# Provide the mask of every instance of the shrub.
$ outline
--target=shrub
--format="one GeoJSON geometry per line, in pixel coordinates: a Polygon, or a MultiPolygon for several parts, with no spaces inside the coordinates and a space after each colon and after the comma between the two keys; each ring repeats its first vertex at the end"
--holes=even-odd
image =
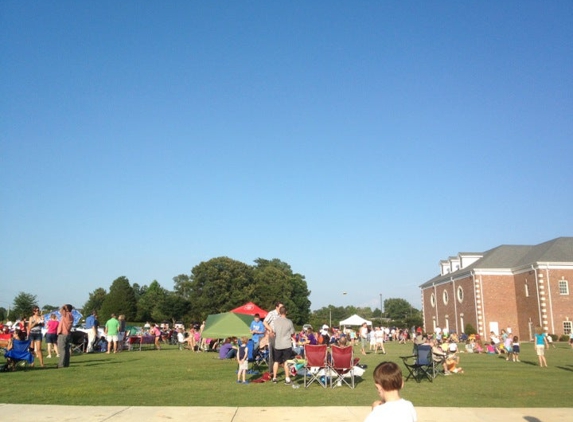
{"type": "Polygon", "coordinates": [[[560,342],[568,342],[570,337],[568,336],[570,335],[566,335],[564,334],[560,336],[559,339],[560,342]]]}
{"type": "Polygon", "coordinates": [[[469,323],[468,322],[465,326],[465,334],[469,336],[473,334],[477,334],[477,330],[469,323]]]}

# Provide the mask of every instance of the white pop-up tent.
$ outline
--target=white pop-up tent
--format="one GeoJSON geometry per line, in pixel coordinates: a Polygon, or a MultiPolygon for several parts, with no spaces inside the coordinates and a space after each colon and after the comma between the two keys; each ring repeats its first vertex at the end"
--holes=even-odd
{"type": "Polygon", "coordinates": [[[361,326],[366,321],[367,325],[372,325],[372,322],[365,319],[355,314],[350,317],[344,320],[340,321],[340,326],[361,326]]]}

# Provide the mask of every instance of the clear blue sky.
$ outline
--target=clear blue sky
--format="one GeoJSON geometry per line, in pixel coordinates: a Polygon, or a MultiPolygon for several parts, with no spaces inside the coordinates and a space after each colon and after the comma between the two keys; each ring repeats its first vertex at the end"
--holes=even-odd
{"type": "Polygon", "coordinates": [[[123,275],[141,285],[155,281],[172,290],[172,278],[213,257],[226,256],[250,264],[257,258],[280,258],[306,277],[314,310],[329,304],[379,307],[379,296],[404,298],[420,307],[419,285],[438,274],[438,261],[461,251],[479,252],[504,244],[533,244],[573,234],[573,5],[572,1],[402,2],[295,1],[291,2],[1,1],[0,16],[0,306],[7,307],[19,291],[36,294],[41,305],[84,304],[89,293],[123,275]]]}

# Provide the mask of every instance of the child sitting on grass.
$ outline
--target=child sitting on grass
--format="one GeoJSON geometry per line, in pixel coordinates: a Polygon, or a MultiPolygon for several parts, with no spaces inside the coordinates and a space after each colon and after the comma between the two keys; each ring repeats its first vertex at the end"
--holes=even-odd
{"type": "Polygon", "coordinates": [[[413,405],[411,402],[401,398],[399,392],[404,384],[401,371],[398,365],[393,362],[382,362],[374,369],[373,376],[375,385],[381,400],[375,401],[372,405],[372,410],[365,420],[365,422],[379,422],[383,421],[402,422],[417,422],[417,415],[413,405]]]}

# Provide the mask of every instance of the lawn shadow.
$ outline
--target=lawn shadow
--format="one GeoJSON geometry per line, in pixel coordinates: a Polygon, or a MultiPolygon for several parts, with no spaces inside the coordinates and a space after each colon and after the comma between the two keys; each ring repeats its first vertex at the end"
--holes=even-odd
{"type": "Polygon", "coordinates": [[[538,366],[538,362],[532,361],[522,360],[521,363],[522,363],[533,366],[538,366]]]}
{"type": "Polygon", "coordinates": [[[573,372],[573,365],[569,365],[565,366],[556,366],[556,368],[567,371],[573,372]]]}

